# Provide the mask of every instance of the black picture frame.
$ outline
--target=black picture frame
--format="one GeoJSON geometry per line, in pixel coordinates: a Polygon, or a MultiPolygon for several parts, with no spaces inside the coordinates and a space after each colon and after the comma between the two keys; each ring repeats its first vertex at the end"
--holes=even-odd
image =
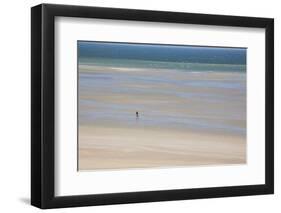
{"type": "Polygon", "coordinates": [[[31,204],[42,209],[52,208],[84,206],[114,204],[179,200],[187,199],[208,198],[269,194],[274,193],[274,20],[270,18],[263,18],[217,15],[140,10],[106,8],[98,7],[74,6],[46,4],[42,4],[31,8],[31,204]],[[265,184],[257,185],[230,186],[209,188],[183,189],[172,190],[152,191],[107,194],[63,196],[55,197],[54,192],[55,187],[54,152],[55,148],[54,144],[55,132],[55,89],[54,80],[55,76],[54,61],[54,21],[57,16],[70,17],[94,18],[139,21],[173,23],[227,26],[247,27],[256,28],[264,28],[266,33],[265,64],[266,105],[265,152],[265,184]]]}

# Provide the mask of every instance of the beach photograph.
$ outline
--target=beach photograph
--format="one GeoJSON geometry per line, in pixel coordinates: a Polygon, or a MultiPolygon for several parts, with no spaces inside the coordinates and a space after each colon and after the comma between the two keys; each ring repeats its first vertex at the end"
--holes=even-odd
{"type": "Polygon", "coordinates": [[[128,43],[92,41],[77,41],[78,105],[78,134],[77,165],[78,171],[165,168],[199,166],[213,166],[247,164],[247,119],[246,105],[247,77],[247,49],[242,47],[220,47],[184,45],[128,43]]]}

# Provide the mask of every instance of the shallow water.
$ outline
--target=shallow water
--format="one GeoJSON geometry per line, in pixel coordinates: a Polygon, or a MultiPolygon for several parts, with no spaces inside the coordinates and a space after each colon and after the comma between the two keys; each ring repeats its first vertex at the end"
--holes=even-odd
{"type": "Polygon", "coordinates": [[[115,127],[138,128],[159,128],[167,129],[171,128],[183,131],[187,130],[204,132],[237,134],[242,135],[246,135],[246,71],[244,65],[228,65],[224,64],[218,65],[198,64],[178,65],[174,63],[170,64],[168,62],[162,63],[157,67],[155,62],[145,67],[143,61],[133,67],[131,60],[123,61],[118,61],[116,60],[109,62],[94,60],[90,63],[86,60],[79,61],[79,121],[80,125],[95,125],[115,127]],[[136,118],[136,112],[140,113],[136,118]]]}

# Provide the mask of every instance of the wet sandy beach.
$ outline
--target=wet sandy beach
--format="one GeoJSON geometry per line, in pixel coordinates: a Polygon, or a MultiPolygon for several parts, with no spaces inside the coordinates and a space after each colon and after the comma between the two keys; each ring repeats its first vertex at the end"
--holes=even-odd
{"type": "Polygon", "coordinates": [[[246,74],[242,72],[219,72],[213,71],[205,72],[163,69],[154,69],[111,67],[79,64],[79,135],[78,152],[79,170],[112,169],[165,167],[234,164],[246,163],[246,74]],[[140,115],[136,118],[136,110],[140,115]]]}

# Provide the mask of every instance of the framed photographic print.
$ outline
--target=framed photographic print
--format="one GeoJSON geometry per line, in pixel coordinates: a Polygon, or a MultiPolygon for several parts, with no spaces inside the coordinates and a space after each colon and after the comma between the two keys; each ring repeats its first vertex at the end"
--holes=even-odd
{"type": "Polygon", "coordinates": [[[244,17],[140,10],[42,4],[31,8],[31,21],[32,57],[31,70],[32,81],[31,199],[32,205],[42,208],[51,208],[145,202],[267,194],[272,194],[274,190],[274,153],[273,149],[274,127],[274,20],[269,18],[244,17]]]}

